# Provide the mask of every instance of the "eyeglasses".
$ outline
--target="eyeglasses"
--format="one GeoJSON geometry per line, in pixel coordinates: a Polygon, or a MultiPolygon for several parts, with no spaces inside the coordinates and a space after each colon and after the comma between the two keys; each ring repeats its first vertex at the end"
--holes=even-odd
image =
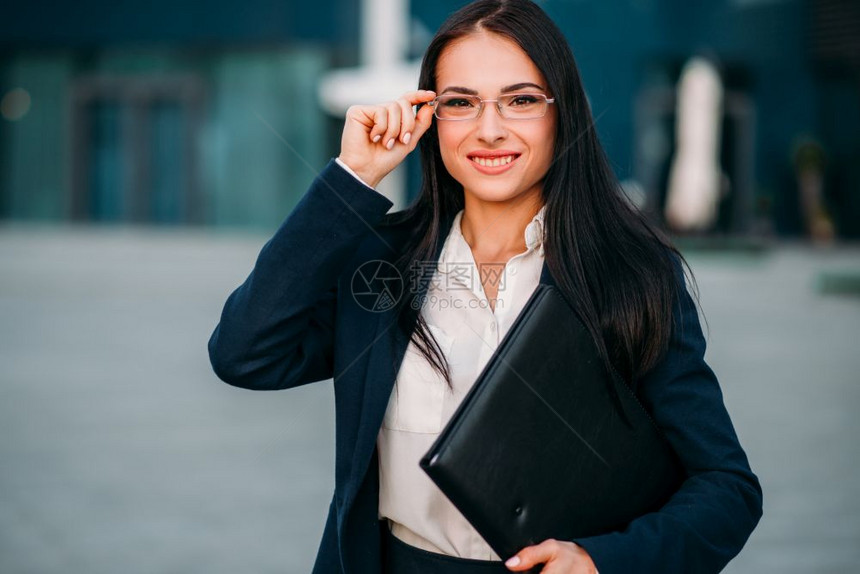
{"type": "Polygon", "coordinates": [[[434,107],[434,115],[441,120],[470,120],[478,118],[482,113],[485,103],[495,103],[500,116],[506,119],[537,119],[543,117],[546,113],[550,104],[555,102],[555,98],[548,98],[544,94],[521,93],[503,95],[496,99],[482,99],[476,96],[451,94],[439,96],[427,104],[434,107]]]}

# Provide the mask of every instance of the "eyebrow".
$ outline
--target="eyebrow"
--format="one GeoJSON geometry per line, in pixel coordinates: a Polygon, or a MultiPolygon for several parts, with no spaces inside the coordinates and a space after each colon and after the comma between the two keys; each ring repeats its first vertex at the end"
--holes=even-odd
{"type": "MultiPolygon", "coordinates": [[[[499,93],[505,93],[517,91],[526,88],[536,88],[541,91],[544,91],[544,88],[535,83],[527,82],[523,82],[503,87],[499,93]]],[[[442,91],[441,94],[452,92],[470,95],[478,95],[477,91],[469,88],[458,86],[449,86],[442,91]]]]}

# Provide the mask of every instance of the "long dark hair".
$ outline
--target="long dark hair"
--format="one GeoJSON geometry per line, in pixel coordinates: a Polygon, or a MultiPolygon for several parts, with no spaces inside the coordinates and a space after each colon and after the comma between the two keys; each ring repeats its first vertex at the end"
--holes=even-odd
{"type": "MultiPolygon", "coordinates": [[[[454,40],[478,31],[494,32],[515,42],[531,59],[544,76],[558,111],[554,160],[544,179],[542,195],[546,208],[544,223],[546,232],[545,261],[561,293],[576,310],[594,338],[605,361],[617,371],[628,384],[635,387],[635,381],[657,363],[667,348],[671,332],[673,303],[683,285],[678,282],[677,269],[684,260],[668,239],[626,200],[595,133],[593,120],[574,58],[563,34],[547,15],[530,0],[475,0],[449,17],[436,34],[424,55],[418,88],[436,91],[436,65],[445,47],[454,40]]],[[[396,265],[406,273],[416,262],[433,261],[444,225],[464,206],[463,187],[444,169],[435,122],[420,141],[423,182],[418,198],[405,210],[391,215],[390,223],[405,224],[413,233],[396,265]]],[[[447,382],[451,383],[448,365],[421,315],[418,294],[412,291],[398,303],[398,326],[447,382]]]]}

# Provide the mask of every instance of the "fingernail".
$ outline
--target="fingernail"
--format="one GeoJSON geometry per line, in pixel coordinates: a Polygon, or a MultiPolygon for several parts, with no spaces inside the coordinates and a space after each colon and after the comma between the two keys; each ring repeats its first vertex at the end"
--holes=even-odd
{"type": "Polygon", "coordinates": [[[520,563],[520,558],[517,556],[515,556],[506,561],[506,566],[511,567],[515,567],[519,565],[520,563]]]}
{"type": "Polygon", "coordinates": [[[408,144],[410,142],[411,138],[411,133],[406,133],[403,137],[402,139],[404,144],[408,144]]]}
{"type": "Polygon", "coordinates": [[[395,141],[395,140],[396,139],[392,138],[387,142],[386,147],[389,150],[393,148],[395,141]]]}
{"type": "Polygon", "coordinates": [[[382,136],[380,135],[382,134],[378,134],[371,140],[375,143],[379,142],[382,136]]]}

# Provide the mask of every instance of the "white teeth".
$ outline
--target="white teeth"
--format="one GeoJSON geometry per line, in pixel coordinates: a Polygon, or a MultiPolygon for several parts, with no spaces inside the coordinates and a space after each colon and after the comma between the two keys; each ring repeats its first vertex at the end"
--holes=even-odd
{"type": "Polygon", "coordinates": [[[509,164],[515,159],[514,156],[506,156],[502,157],[491,158],[477,157],[473,157],[472,160],[482,166],[487,167],[497,167],[503,165],[509,164]]]}

